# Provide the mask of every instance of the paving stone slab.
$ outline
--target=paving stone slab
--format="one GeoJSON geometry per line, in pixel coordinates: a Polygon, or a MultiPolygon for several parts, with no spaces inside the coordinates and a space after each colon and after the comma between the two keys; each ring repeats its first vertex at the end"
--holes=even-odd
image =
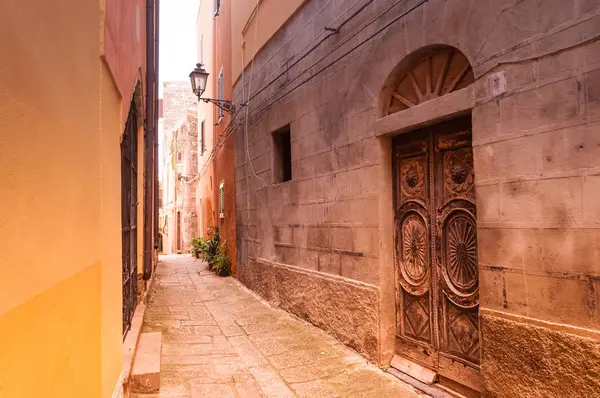
{"type": "Polygon", "coordinates": [[[221,278],[208,271],[206,264],[188,255],[162,257],[156,274],[157,284],[152,290],[142,331],[162,331],[161,391],[157,393],[132,395],[132,398],[193,398],[198,397],[221,398],[356,397],[425,397],[411,386],[383,372],[365,359],[324,332],[280,310],[272,308],[252,294],[231,277],[221,278]]]}

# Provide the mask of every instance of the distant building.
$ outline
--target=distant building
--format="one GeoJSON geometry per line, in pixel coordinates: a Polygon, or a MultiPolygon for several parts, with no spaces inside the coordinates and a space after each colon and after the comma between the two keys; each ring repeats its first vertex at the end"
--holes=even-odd
{"type": "Polygon", "coordinates": [[[172,131],[181,121],[186,115],[187,110],[197,110],[197,99],[191,90],[189,81],[184,81],[182,82],[176,81],[163,82],[163,96],[161,100],[162,105],[158,108],[162,111],[163,130],[166,132],[172,131]]]}
{"type": "Polygon", "coordinates": [[[190,253],[192,239],[198,235],[198,218],[196,206],[196,194],[198,182],[198,149],[197,110],[187,110],[185,115],[171,132],[165,132],[163,154],[164,163],[163,172],[163,205],[161,209],[161,217],[163,221],[161,232],[163,239],[163,253],[190,253]]]}

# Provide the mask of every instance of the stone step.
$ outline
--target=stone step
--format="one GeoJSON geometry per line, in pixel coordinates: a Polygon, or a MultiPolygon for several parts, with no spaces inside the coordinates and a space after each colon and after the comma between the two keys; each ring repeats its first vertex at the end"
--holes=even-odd
{"type": "Polygon", "coordinates": [[[419,381],[428,385],[432,385],[437,378],[437,373],[418,364],[407,359],[401,357],[395,354],[390,364],[390,366],[406,374],[419,381]]]}
{"type": "Polygon", "coordinates": [[[162,350],[162,336],[161,332],[152,332],[148,333],[142,333],[139,338],[129,382],[130,386],[130,391],[136,393],[151,393],[159,391],[160,387],[161,354],[162,350]]]}

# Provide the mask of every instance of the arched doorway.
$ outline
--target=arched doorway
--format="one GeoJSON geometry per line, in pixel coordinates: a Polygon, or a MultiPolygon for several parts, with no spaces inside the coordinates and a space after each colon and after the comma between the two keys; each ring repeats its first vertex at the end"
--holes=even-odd
{"type": "MultiPolygon", "coordinates": [[[[419,364],[431,373],[431,380],[467,395],[477,396],[481,388],[479,371],[480,359],[480,345],[478,311],[479,297],[476,208],[470,115],[468,112],[452,119],[398,135],[392,140],[392,157],[394,218],[396,317],[395,361],[419,364]]],[[[436,47],[411,55],[395,73],[384,101],[384,116],[402,112],[410,113],[409,109],[470,86],[475,78],[467,58],[459,51],[450,47],[436,47]]]]}

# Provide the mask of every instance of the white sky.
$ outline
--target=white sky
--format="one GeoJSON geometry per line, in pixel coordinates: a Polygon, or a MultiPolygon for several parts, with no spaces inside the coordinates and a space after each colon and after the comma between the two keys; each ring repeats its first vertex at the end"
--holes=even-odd
{"type": "Polygon", "coordinates": [[[188,81],[188,75],[195,66],[197,58],[197,40],[196,21],[200,0],[161,0],[160,4],[159,49],[159,80],[160,84],[159,95],[162,99],[162,83],[166,81],[188,81]]]}

